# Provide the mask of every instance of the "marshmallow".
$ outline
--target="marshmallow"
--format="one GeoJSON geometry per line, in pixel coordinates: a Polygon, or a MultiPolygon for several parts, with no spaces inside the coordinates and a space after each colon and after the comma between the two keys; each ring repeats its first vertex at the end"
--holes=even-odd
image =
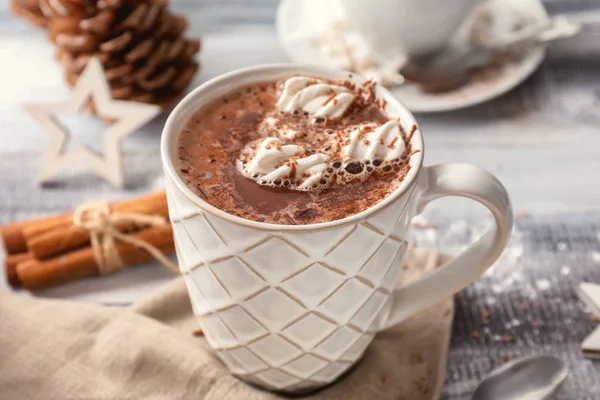
{"type": "Polygon", "coordinates": [[[319,153],[304,157],[295,157],[305,152],[301,146],[291,145],[283,145],[283,141],[277,138],[269,137],[262,140],[250,161],[245,163],[241,160],[239,164],[239,170],[245,176],[256,181],[260,184],[270,186],[279,186],[287,179],[290,189],[303,191],[315,189],[319,186],[324,186],[321,182],[324,178],[325,172],[331,157],[319,153]]]}
{"type": "Polygon", "coordinates": [[[358,160],[372,160],[376,158],[384,160],[393,160],[401,157],[405,149],[405,144],[397,121],[389,121],[382,126],[372,123],[364,124],[354,128],[350,131],[349,138],[349,143],[343,147],[343,151],[346,158],[358,160]]]}
{"type": "Polygon", "coordinates": [[[283,90],[277,104],[282,111],[291,112],[296,110],[300,110],[311,113],[315,116],[325,117],[334,119],[342,116],[350,106],[358,97],[344,86],[335,85],[311,78],[307,77],[292,77],[285,82],[283,90]]]}

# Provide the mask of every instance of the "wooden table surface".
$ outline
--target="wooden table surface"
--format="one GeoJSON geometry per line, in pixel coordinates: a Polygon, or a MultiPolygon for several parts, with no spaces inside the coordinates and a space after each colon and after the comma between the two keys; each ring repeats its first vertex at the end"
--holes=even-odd
{"type": "MultiPolygon", "coordinates": [[[[579,37],[552,44],[543,66],[521,86],[502,97],[476,107],[434,115],[417,115],[426,141],[426,164],[453,161],[472,163],[488,169],[502,180],[512,197],[515,210],[520,214],[510,244],[501,259],[489,272],[457,296],[457,308],[444,399],[467,399],[480,378],[507,357],[549,353],[561,356],[569,365],[571,374],[555,398],[560,399],[600,399],[600,365],[582,357],[578,344],[596,326],[576,296],[576,285],[583,281],[600,282],[600,18],[597,26],[587,27],[579,37]],[[491,321],[486,326],[481,310],[489,312],[491,321]]],[[[8,0],[0,1],[0,224],[72,208],[86,200],[127,198],[163,187],[158,143],[164,115],[125,140],[126,190],[118,190],[80,170],[70,176],[38,188],[34,179],[47,138],[22,110],[22,103],[33,100],[58,100],[68,93],[44,33],[9,15],[8,0]]],[[[173,0],[172,8],[189,16],[191,32],[203,36],[202,69],[194,84],[237,68],[260,63],[288,61],[273,31],[276,0],[173,0]]],[[[151,262],[102,279],[91,279],[40,292],[38,296],[68,298],[114,304],[129,304],[165,283],[173,275],[151,262]]],[[[414,240],[421,246],[436,246],[446,251],[457,252],[480,234],[490,218],[486,211],[465,200],[440,200],[429,206],[424,215],[436,228],[414,229],[414,240]]],[[[86,117],[60,120],[78,133],[72,145],[99,146],[95,140],[101,124],[86,117]]],[[[544,2],[551,13],[600,10],[600,0],[555,0],[544,2]]],[[[0,288],[8,289],[1,280],[0,288]]]]}

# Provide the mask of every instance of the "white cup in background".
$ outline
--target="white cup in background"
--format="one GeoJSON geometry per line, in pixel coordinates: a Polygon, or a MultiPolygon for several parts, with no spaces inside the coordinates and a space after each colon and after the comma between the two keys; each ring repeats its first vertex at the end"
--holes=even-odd
{"type": "Polygon", "coordinates": [[[369,43],[375,51],[388,59],[392,59],[407,56],[418,56],[430,53],[440,49],[449,42],[479,0],[380,0],[369,2],[362,0],[340,0],[347,20],[369,43]]]}

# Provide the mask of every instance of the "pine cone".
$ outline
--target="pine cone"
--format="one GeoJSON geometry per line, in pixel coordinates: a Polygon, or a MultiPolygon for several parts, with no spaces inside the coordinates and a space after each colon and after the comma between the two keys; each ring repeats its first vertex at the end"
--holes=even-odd
{"type": "Polygon", "coordinates": [[[64,67],[67,83],[74,85],[91,57],[97,57],[103,65],[113,98],[132,101],[157,104],[165,108],[180,97],[200,67],[193,57],[200,50],[200,40],[182,37],[188,23],[185,18],[171,14],[168,10],[166,0],[41,0],[53,16],[49,28],[49,37],[57,46],[57,58],[64,67]]]}
{"type": "Polygon", "coordinates": [[[45,28],[49,24],[49,19],[44,15],[39,7],[39,0],[12,0],[11,5],[11,11],[17,16],[23,18],[27,20],[32,24],[39,27],[45,28]]]}
{"type": "Polygon", "coordinates": [[[46,28],[50,23],[50,21],[58,17],[68,15],[84,7],[91,8],[91,5],[84,5],[81,0],[12,0],[11,8],[14,14],[26,19],[31,23],[39,27],[46,28]]]}

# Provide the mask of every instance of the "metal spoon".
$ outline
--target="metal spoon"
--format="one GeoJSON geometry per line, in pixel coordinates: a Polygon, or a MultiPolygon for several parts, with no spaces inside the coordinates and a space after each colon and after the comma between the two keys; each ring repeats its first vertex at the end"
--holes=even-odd
{"type": "Polygon", "coordinates": [[[495,370],[480,382],[472,397],[473,400],[539,400],[548,399],[557,389],[569,372],[565,364],[561,359],[551,356],[534,356],[519,359],[509,362],[495,370]]]}
{"type": "Polygon", "coordinates": [[[573,36],[579,33],[581,26],[563,16],[556,16],[540,24],[523,28],[499,39],[452,43],[440,51],[433,54],[410,60],[410,62],[402,68],[401,72],[407,79],[422,84],[424,89],[431,92],[444,92],[453,90],[469,82],[471,70],[488,65],[494,58],[503,53],[521,48],[531,44],[542,43],[573,36]]]}

